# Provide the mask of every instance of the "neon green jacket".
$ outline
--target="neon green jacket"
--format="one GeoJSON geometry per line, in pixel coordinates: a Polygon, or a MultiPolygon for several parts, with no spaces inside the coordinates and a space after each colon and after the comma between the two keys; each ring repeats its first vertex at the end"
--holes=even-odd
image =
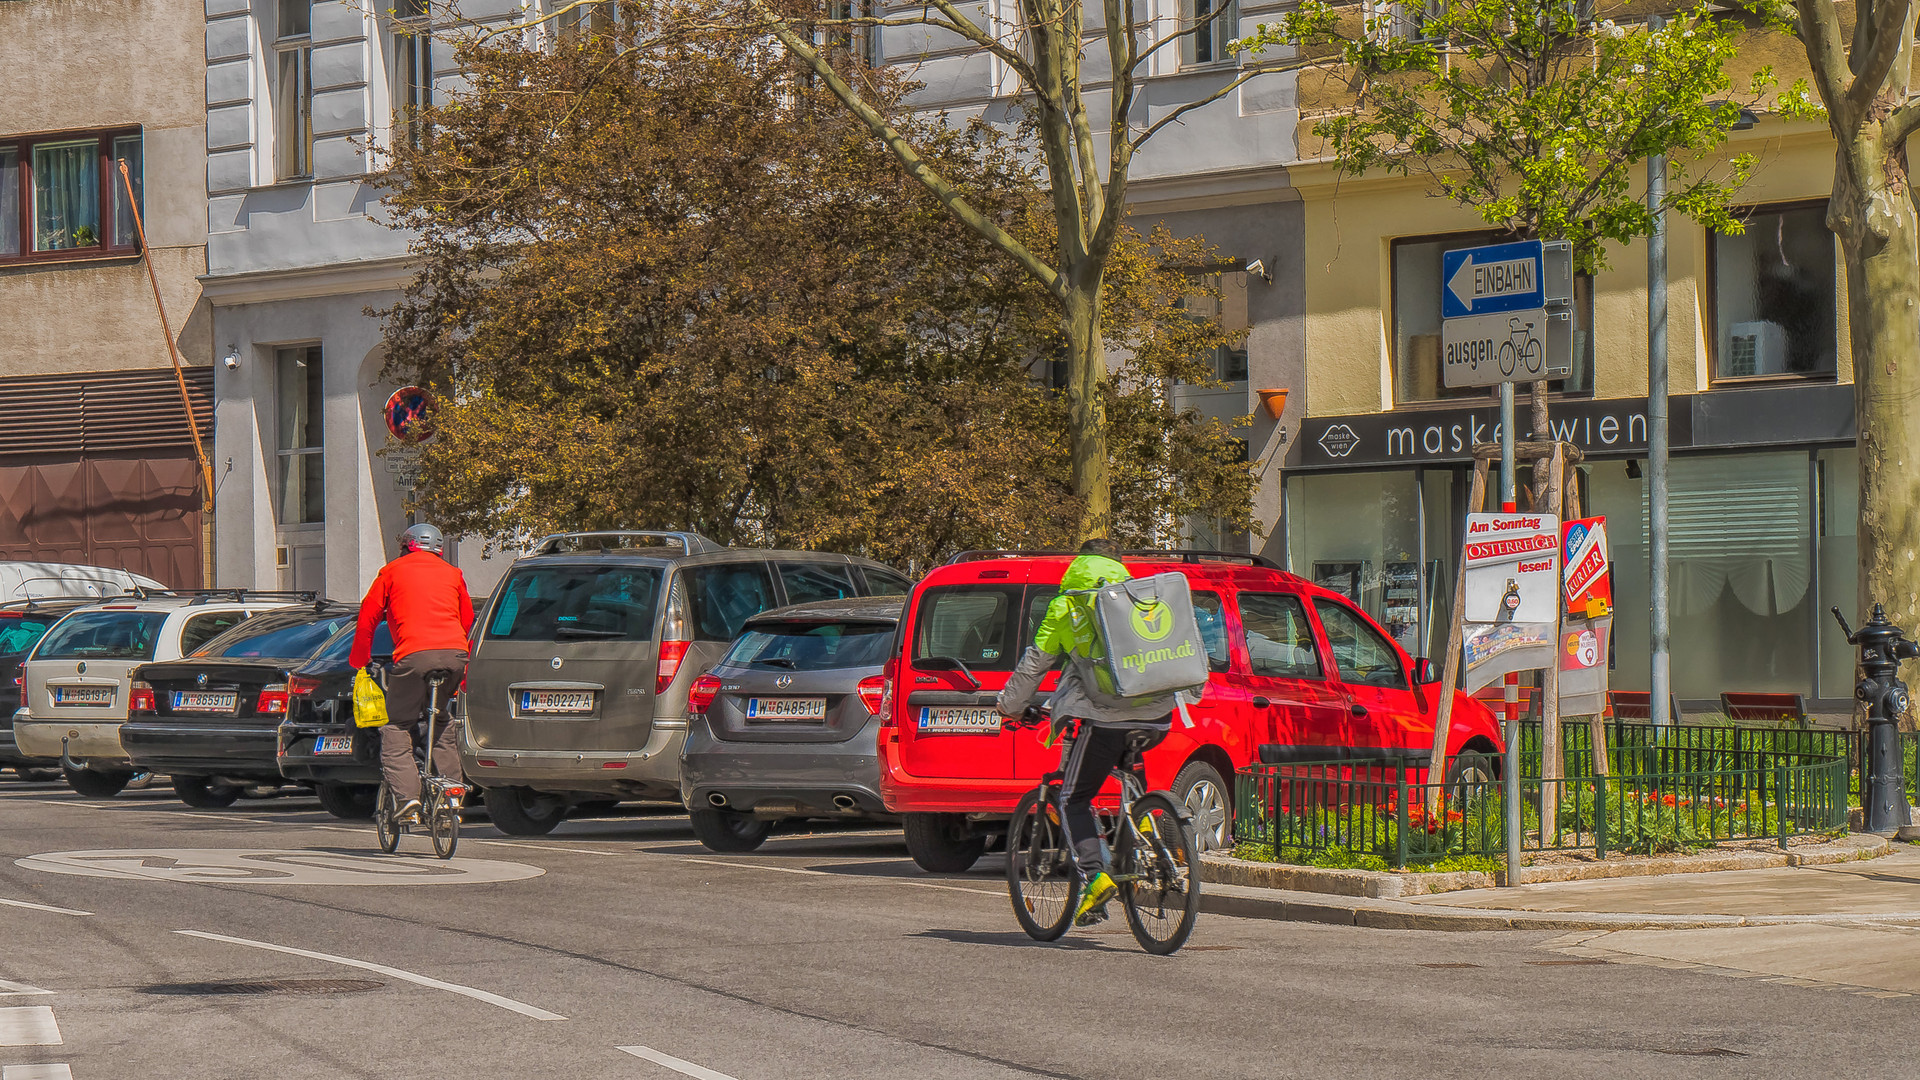
{"type": "Polygon", "coordinates": [[[1166,727],[1176,704],[1174,693],[1138,698],[1117,697],[1101,691],[1100,664],[1105,657],[1088,597],[1069,594],[1092,590],[1103,584],[1129,580],[1134,576],[1118,561],[1096,554],[1082,554],[1076,557],[1061,580],[1061,594],[1052,600],[1036,633],[1035,645],[1025,651],[995,705],[1004,716],[1017,716],[1029,705],[1045,673],[1058,663],[1063,664],[1063,673],[1049,704],[1056,719],[1079,718],[1110,726],[1137,727],[1166,727]]]}

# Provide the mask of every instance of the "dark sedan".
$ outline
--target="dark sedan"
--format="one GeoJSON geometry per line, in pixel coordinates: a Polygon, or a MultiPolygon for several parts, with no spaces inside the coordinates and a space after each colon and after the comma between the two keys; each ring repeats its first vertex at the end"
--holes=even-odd
{"type": "Polygon", "coordinates": [[[289,674],[354,623],[353,608],[322,602],[313,605],[263,612],[220,635],[182,659],[144,665],[134,670],[129,699],[129,720],[120,730],[121,741],[136,767],[169,774],[176,794],[191,807],[210,808],[231,805],[248,786],[282,784],[277,757],[276,727],[287,714],[291,697],[289,674]]]}
{"type": "Polygon", "coordinates": [[[59,779],[58,759],[30,758],[19,753],[13,737],[13,716],[22,706],[22,664],[31,650],[53,625],[68,612],[100,602],[95,598],[58,598],[20,601],[0,606],[0,767],[9,766],[23,779],[59,779]]]}
{"type": "Polygon", "coordinates": [[[779,819],[816,816],[853,817],[884,815],[876,750],[883,689],[882,672],[904,604],[903,596],[818,601],[767,611],[747,621],[724,659],[695,682],[689,698],[691,718],[682,759],[682,791],[696,837],[711,850],[737,852],[757,848],[779,819]]]}
{"type": "MultiPolygon", "coordinates": [[[[353,721],[352,688],[356,670],[348,662],[353,633],[352,624],[289,676],[290,699],[287,715],[278,727],[277,752],[279,774],[290,780],[316,785],[324,808],[337,817],[353,821],[372,818],[381,780],[378,729],[358,729],[353,721]]],[[[390,659],[393,646],[386,624],[378,625],[371,648],[377,663],[390,659]]]]}

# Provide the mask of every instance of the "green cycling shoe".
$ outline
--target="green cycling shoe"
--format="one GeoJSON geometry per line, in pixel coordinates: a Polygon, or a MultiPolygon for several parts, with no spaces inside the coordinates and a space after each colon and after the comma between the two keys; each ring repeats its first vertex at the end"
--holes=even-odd
{"type": "Polygon", "coordinates": [[[1083,927],[1104,921],[1108,917],[1105,906],[1117,893],[1117,885],[1105,871],[1101,871],[1088,881],[1082,893],[1082,897],[1075,914],[1074,926],[1083,927]]]}

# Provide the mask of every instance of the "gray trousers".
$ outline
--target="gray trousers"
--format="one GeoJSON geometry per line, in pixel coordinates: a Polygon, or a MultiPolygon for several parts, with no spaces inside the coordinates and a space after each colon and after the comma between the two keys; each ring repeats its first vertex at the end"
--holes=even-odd
{"type": "Polygon", "coordinates": [[[388,668],[385,691],[389,723],[379,730],[383,778],[401,802],[421,798],[421,780],[413,752],[414,730],[423,722],[428,693],[425,676],[436,669],[453,672],[441,689],[442,716],[436,721],[432,751],[433,770],[439,775],[457,779],[462,775],[455,729],[447,714],[470,657],[466,651],[430,650],[412,653],[388,668]]]}

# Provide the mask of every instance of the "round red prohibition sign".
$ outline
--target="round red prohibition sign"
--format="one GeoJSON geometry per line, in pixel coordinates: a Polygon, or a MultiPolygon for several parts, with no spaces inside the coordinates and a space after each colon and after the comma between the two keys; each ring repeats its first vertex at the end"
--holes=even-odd
{"type": "Polygon", "coordinates": [[[385,413],[387,427],[394,437],[402,442],[411,444],[425,441],[434,435],[432,416],[437,410],[437,401],[430,391],[418,386],[405,386],[395,391],[386,402],[385,413]]]}

